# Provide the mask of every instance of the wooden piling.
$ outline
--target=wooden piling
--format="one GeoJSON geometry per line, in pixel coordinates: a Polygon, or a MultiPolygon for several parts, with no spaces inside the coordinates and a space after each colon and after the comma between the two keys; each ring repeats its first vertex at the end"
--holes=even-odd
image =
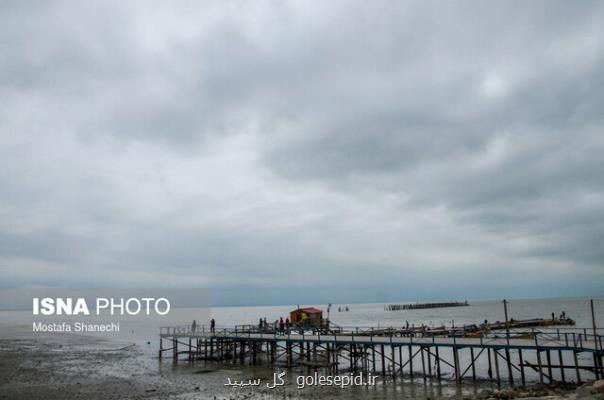
{"type": "Polygon", "coordinates": [[[402,346],[400,346],[398,347],[399,355],[399,361],[401,376],[403,372],[403,370],[402,372],[403,360],[402,346]]]}
{"type": "Polygon", "coordinates": [[[523,358],[522,349],[518,349],[519,364],[521,377],[521,383],[523,386],[526,385],[525,373],[524,368],[524,363],[523,358]]]}
{"type": "Polygon", "coordinates": [[[376,372],[376,361],[375,350],[375,346],[372,345],[371,347],[372,355],[372,373],[375,374],[376,372]]]}
{"type": "Polygon", "coordinates": [[[440,382],[442,376],[441,375],[440,356],[439,352],[439,348],[437,345],[435,348],[435,361],[437,374],[437,378],[439,379],[440,382]]]}
{"type": "Polygon", "coordinates": [[[514,386],[514,381],[513,377],[512,364],[511,362],[509,348],[506,347],[505,351],[506,357],[507,368],[508,372],[509,384],[512,386],[514,386]]]}
{"type": "Polygon", "coordinates": [[[577,352],[578,351],[573,351],[574,363],[576,375],[577,383],[580,384],[582,383],[579,367],[577,352]]]}
{"type": "Polygon", "coordinates": [[[311,354],[310,343],[309,341],[306,345],[306,360],[309,361],[311,360],[311,354]]]}
{"type": "Polygon", "coordinates": [[[453,358],[454,364],[455,378],[458,383],[462,382],[461,381],[461,377],[459,363],[459,358],[458,349],[455,345],[453,348],[453,358]]]}
{"type": "Polygon", "coordinates": [[[566,383],[564,363],[563,359],[562,350],[559,349],[558,351],[558,355],[560,366],[561,379],[563,383],[566,383]]]}
{"type": "Polygon", "coordinates": [[[409,362],[409,373],[412,380],[413,378],[413,357],[412,346],[410,345],[408,346],[409,362]]]}
{"type": "Polygon", "coordinates": [[[488,375],[491,381],[493,380],[492,366],[491,355],[491,351],[488,347],[487,349],[488,363],[488,375]]]}
{"type": "Polygon", "coordinates": [[[499,368],[499,364],[498,360],[499,354],[497,349],[493,349],[495,369],[497,383],[498,387],[501,385],[500,372],[499,368]]]}
{"type": "Polygon", "coordinates": [[[542,384],[544,383],[542,366],[540,350],[538,348],[536,355],[537,353],[538,370],[540,382],[542,384]]]}
{"type": "Polygon", "coordinates": [[[424,347],[420,345],[421,364],[422,366],[422,376],[425,383],[426,381],[426,372],[424,356],[424,347]]]}
{"type": "Polygon", "coordinates": [[[391,356],[392,374],[392,378],[395,379],[397,374],[396,362],[395,347],[393,346],[391,346],[391,356]]]}

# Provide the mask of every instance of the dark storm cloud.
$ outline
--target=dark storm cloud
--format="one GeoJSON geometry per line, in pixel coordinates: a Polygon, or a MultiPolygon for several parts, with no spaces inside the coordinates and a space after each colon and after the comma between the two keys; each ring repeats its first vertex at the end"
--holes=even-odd
{"type": "MultiPolygon", "coordinates": [[[[479,283],[486,288],[479,296],[530,295],[526,281],[541,295],[593,293],[604,280],[602,245],[604,205],[604,120],[604,52],[603,5],[597,1],[572,4],[561,2],[442,3],[332,2],[316,9],[304,3],[250,4],[233,2],[160,4],[135,3],[18,3],[2,5],[0,40],[4,56],[0,61],[0,272],[3,285],[131,285],[210,286],[232,290],[217,297],[223,302],[240,301],[240,285],[295,294],[303,302],[302,287],[314,286],[307,294],[328,301],[327,287],[344,301],[384,299],[365,287],[381,287],[393,295],[403,290],[410,299],[434,297],[435,288],[446,297],[459,295],[479,283]]],[[[264,301],[287,302],[286,295],[266,296],[264,301]]]]}

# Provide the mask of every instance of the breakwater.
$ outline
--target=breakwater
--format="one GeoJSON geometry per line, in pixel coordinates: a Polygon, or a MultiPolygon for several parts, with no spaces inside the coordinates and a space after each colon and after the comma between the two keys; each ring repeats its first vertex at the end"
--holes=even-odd
{"type": "Polygon", "coordinates": [[[462,302],[439,302],[425,303],[403,304],[389,304],[385,306],[385,311],[392,311],[413,310],[420,309],[441,308],[452,307],[469,306],[469,302],[466,301],[462,302]]]}

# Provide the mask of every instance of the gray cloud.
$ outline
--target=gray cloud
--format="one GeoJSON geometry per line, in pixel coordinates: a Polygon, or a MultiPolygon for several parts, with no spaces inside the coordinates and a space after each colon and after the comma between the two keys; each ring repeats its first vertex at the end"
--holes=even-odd
{"type": "Polygon", "coordinates": [[[295,302],[395,299],[402,291],[404,299],[467,296],[468,289],[481,285],[479,296],[584,295],[597,293],[604,279],[602,246],[604,205],[603,121],[604,49],[601,3],[513,2],[486,5],[467,3],[331,3],[319,9],[295,2],[283,4],[205,3],[152,4],[134,3],[18,3],[4,5],[0,21],[0,101],[0,275],[4,286],[125,285],[211,286],[218,289],[218,302],[241,302],[241,288],[249,288],[251,302],[295,302]]]}

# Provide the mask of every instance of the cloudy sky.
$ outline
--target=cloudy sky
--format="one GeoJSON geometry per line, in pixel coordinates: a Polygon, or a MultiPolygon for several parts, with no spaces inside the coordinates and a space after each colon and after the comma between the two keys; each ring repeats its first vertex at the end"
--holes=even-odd
{"type": "Polygon", "coordinates": [[[0,5],[0,285],[4,287],[212,287],[216,304],[264,304],[601,295],[604,278],[604,2],[432,2],[358,1],[313,3],[306,1],[218,2],[17,2],[0,5]]]}

